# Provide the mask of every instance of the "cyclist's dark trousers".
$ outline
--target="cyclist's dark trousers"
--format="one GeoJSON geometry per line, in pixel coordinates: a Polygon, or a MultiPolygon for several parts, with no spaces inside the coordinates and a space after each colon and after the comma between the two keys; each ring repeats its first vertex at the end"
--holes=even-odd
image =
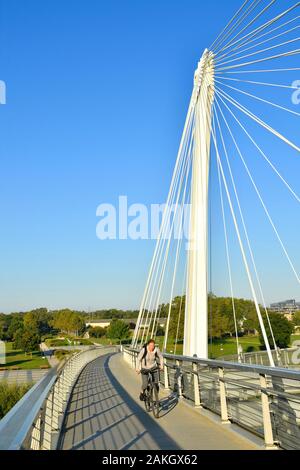
{"type": "MultiPolygon", "coordinates": [[[[147,389],[148,383],[148,374],[149,370],[145,369],[142,369],[141,371],[142,383],[142,387],[143,391],[147,389]]],[[[152,380],[158,392],[159,390],[159,372],[156,367],[156,370],[151,371],[152,375],[152,380]]]]}

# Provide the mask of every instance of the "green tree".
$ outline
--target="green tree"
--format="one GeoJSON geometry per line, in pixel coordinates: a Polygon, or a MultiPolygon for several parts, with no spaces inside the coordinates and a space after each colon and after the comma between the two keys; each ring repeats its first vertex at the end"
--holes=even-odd
{"type": "Polygon", "coordinates": [[[40,308],[35,310],[28,312],[24,315],[24,325],[26,328],[30,328],[38,330],[40,335],[46,334],[50,332],[51,332],[52,328],[51,327],[51,317],[48,313],[48,310],[45,308],[40,308]]]}
{"type": "Polygon", "coordinates": [[[0,314],[0,340],[4,341],[9,340],[8,330],[10,322],[10,318],[9,316],[4,314],[0,314]]]}
{"type": "Polygon", "coordinates": [[[52,326],[57,329],[64,333],[68,334],[72,334],[78,336],[84,332],[85,328],[85,323],[83,318],[81,314],[73,311],[69,309],[64,309],[58,311],[54,313],[53,317],[52,326]]]}
{"type": "Polygon", "coordinates": [[[8,328],[7,333],[8,339],[13,340],[15,333],[20,329],[22,329],[24,325],[23,316],[22,316],[18,314],[12,314],[11,317],[8,328]]]}
{"type": "Polygon", "coordinates": [[[13,349],[22,349],[22,338],[24,331],[24,327],[22,326],[14,333],[13,340],[13,349]]]}
{"type": "MultiPolygon", "coordinates": [[[[290,344],[291,335],[294,329],[292,322],[288,321],[283,315],[276,313],[269,312],[270,321],[274,335],[276,343],[279,348],[287,348],[290,344]]],[[[265,313],[262,314],[267,335],[271,348],[275,347],[274,346],[271,333],[267,319],[265,313]]],[[[262,333],[260,326],[258,326],[259,336],[260,334],[260,339],[261,349],[266,349],[262,333]]]]}
{"type": "MultiPolygon", "coordinates": [[[[185,296],[178,296],[173,299],[171,310],[169,329],[169,338],[177,339],[177,341],[182,341],[184,336],[184,332],[185,302],[185,296]]],[[[169,314],[169,305],[166,305],[166,309],[169,314]]]]}
{"type": "Polygon", "coordinates": [[[111,339],[116,339],[120,341],[126,340],[130,338],[130,334],[129,325],[127,324],[122,320],[118,319],[114,319],[110,324],[107,330],[107,337],[111,339]]]}
{"type": "Polygon", "coordinates": [[[25,352],[26,353],[32,352],[38,350],[40,341],[40,337],[38,331],[39,330],[34,330],[26,328],[25,327],[22,339],[22,348],[25,352]]]}
{"type": "Polygon", "coordinates": [[[23,327],[18,330],[15,334],[14,339],[14,349],[20,349],[26,353],[32,352],[38,350],[40,341],[40,337],[39,333],[37,329],[27,327],[23,327]]]}

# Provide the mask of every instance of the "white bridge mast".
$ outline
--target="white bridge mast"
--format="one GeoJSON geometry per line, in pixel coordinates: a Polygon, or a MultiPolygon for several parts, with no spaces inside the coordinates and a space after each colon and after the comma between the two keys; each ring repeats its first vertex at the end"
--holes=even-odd
{"type": "Polygon", "coordinates": [[[212,108],[214,97],[214,53],[205,50],[195,73],[194,88],[192,99],[192,104],[195,108],[195,118],[192,175],[190,227],[190,234],[187,269],[187,283],[185,316],[184,347],[183,354],[187,356],[195,355],[204,359],[208,358],[208,283],[207,279],[208,263],[208,201],[210,158],[210,146],[212,115],[212,108]]]}

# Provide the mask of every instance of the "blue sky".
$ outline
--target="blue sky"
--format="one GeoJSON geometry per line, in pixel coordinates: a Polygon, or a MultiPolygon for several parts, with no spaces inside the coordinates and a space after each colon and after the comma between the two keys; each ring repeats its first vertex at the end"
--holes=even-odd
{"type": "MultiPolygon", "coordinates": [[[[241,4],[240,0],[205,2],[198,0],[89,1],[53,0],[0,0],[0,78],[7,84],[7,104],[0,107],[0,209],[1,213],[0,254],[0,311],[7,312],[43,306],[50,308],[70,307],[79,309],[114,308],[135,308],[139,306],[154,246],[154,241],[99,241],[96,236],[96,207],[102,203],[117,204],[119,195],[127,195],[130,203],[163,203],[166,198],[192,87],[193,74],[204,48],[211,44],[229,19],[241,4]]],[[[245,191],[244,203],[249,212],[249,220],[266,281],[267,299],[271,301],[291,296],[300,299],[299,286],[293,282],[288,268],[279,255],[274,255],[268,232],[263,230],[258,213],[250,211],[253,205],[245,191]],[[266,257],[266,244],[271,250],[266,257]]],[[[284,191],[281,199],[283,228],[299,268],[297,204],[289,206],[284,191]]],[[[295,153],[282,169],[299,190],[299,166],[295,153]]],[[[276,211],[278,190],[268,177],[265,169],[259,173],[263,185],[270,180],[268,193],[271,205],[276,211]]],[[[247,283],[239,273],[242,264],[236,255],[237,294],[248,296],[247,283]]],[[[282,163],[282,151],[273,139],[266,143],[278,164],[282,163]]],[[[219,293],[227,293],[221,268],[216,275],[215,290],[219,293]]],[[[287,128],[294,135],[299,126],[287,128]]],[[[289,83],[298,76],[285,78],[289,83]]],[[[215,241],[218,246],[218,229],[215,241]]]]}

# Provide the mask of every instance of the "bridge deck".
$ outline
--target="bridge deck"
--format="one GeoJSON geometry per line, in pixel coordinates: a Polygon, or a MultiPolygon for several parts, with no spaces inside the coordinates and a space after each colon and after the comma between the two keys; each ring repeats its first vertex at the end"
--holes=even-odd
{"type": "Polygon", "coordinates": [[[162,394],[162,405],[161,418],[156,420],[144,410],[144,404],[138,401],[138,396],[140,388],[140,378],[124,362],[120,354],[109,353],[101,357],[87,366],[82,373],[73,391],[67,412],[60,443],[60,449],[113,450],[149,450],[171,450],[176,449],[193,450],[227,449],[240,450],[255,449],[254,445],[204,416],[202,416],[194,410],[181,403],[177,403],[176,396],[162,394]]]}

